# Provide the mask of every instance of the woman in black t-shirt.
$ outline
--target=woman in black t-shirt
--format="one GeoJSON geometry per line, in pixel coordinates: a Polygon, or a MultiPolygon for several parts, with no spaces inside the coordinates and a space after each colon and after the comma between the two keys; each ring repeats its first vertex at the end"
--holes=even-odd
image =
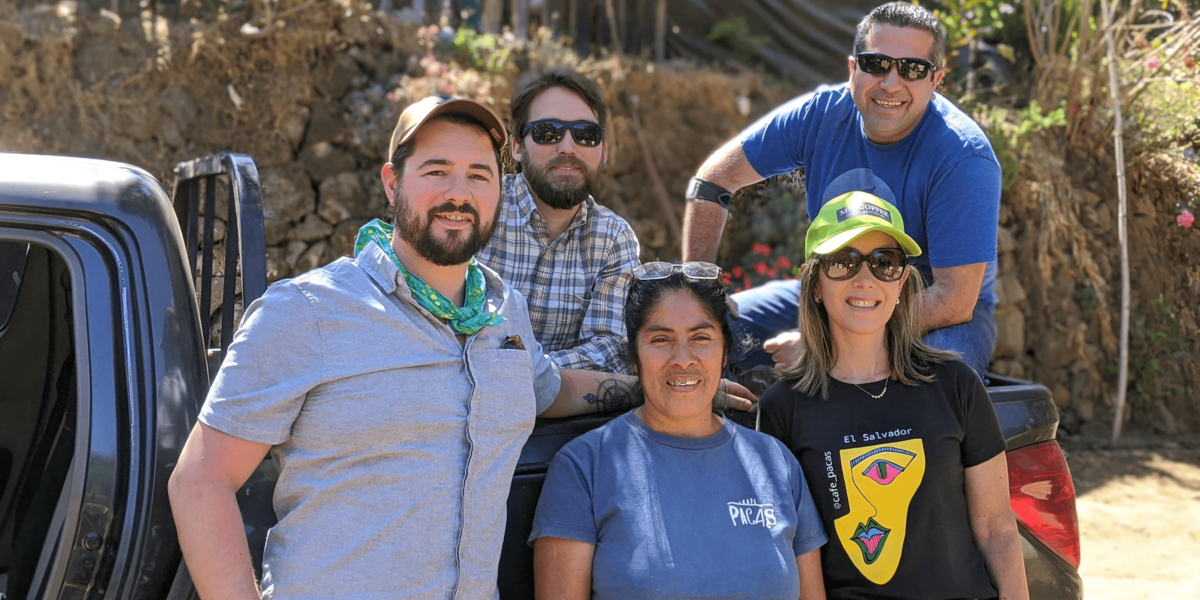
{"type": "Polygon", "coordinates": [[[801,353],[798,365],[761,397],[759,429],[785,442],[800,462],[830,540],[821,553],[828,598],[1028,599],[1018,533],[1008,496],[1005,442],[984,386],[974,371],[947,353],[922,344],[914,323],[914,301],[921,288],[920,275],[908,267],[907,257],[921,254],[919,246],[904,233],[902,216],[894,206],[870,194],[852,191],[825,204],[808,229],[800,308],[801,353]]]}

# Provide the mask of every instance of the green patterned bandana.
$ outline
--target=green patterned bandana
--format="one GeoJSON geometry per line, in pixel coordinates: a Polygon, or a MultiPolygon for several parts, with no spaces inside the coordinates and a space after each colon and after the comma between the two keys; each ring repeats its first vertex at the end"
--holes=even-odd
{"type": "Polygon", "coordinates": [[[466,300],[464,306],[460,308],[440,293],[406,270],[400,262],[392,247],[393,225],[375,218],[360,229],[355,244],[355,257],[370,243],[374,242],[397,267],[403,275],[417,303],[435,316],[448,321],[450,327],[459,334],[473,335],[484,327],[497,325],[504,322],[504,317],[487,312],[485,300],[486,287],[481,270],[473,257],[468,264],[466,284],[466,300]]]}

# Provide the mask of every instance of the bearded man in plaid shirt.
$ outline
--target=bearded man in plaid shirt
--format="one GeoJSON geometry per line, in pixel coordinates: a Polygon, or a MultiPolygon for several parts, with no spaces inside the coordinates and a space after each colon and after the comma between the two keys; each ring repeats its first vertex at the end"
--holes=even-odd
{"type": "Polygon", "coordinates": [[[625,373],[630,371],[621,354],[626,333],[622,316],[628,288],[639,261],[639,243],[629,223],[590,197],[593,180],[608,156],[604,128],[606,109],[596,84],[571,70],[555,68],[527,73],[519,79],[511,104],[510,151],[519,173],[504,176],[500,211],[491,243],[476,257],[525,296],[533,329],[544,350],[559,367],[625,373]]]}

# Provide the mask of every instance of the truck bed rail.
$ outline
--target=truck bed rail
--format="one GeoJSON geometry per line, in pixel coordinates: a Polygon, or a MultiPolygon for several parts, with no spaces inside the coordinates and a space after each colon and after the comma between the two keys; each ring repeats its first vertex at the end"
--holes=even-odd
{"type": "Polygon", "coordinates": [[[217,178],[223,176],[229,179],[225,242],[225,273],[221,299],[222,313],[220,346],[209,353],[212,364],[219,365],[231,341],[235,326],[233,309],[237,295],[237,277],[241,278],[242,301],[246,307],[266,291],[266,264],[261,183],[256,165],[250,155],[223,152],[179,163],[174,169],[175,185],[172,195],[175,213],[184,235],[191,268],[200,297],[202,331],[206,340],[211,339],[213,325],[211,311],[214,262],[217,178]],[[204,208],[202,216],[200,210],[202,200],[204,208]]]}

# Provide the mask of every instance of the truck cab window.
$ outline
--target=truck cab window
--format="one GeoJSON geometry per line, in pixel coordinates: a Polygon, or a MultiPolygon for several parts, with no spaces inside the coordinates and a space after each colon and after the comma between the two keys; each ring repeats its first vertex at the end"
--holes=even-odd
{"type": "Polygon", "coordinates": [[[65,490],[76,441],[77,393],[70,278],[66,263],[54,252],[42,246],[0,240],[0,435],[0,597],[23,600],[45,575],[51,553],[43,550],[57,543],[65,520],[65,490]]]}

